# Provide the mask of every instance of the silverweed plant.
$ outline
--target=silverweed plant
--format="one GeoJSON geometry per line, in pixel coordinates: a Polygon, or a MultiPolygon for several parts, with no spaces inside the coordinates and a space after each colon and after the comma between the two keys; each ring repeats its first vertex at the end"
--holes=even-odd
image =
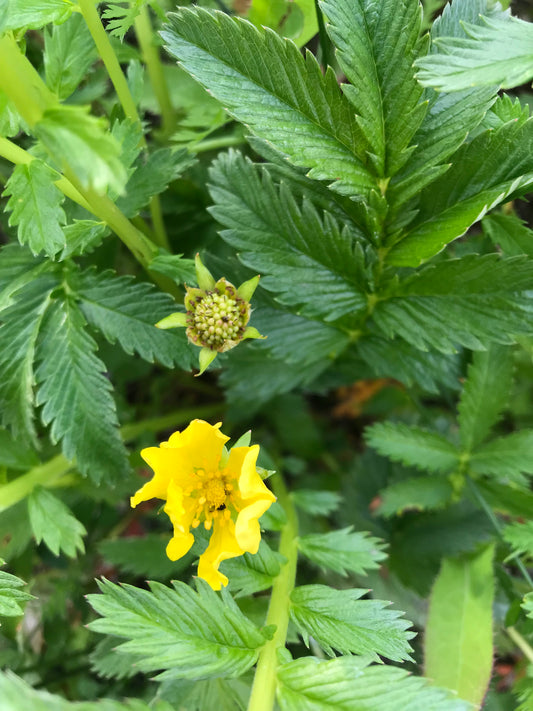
{"type": "Polygon", "coordinates": [[[97,2],[93,0],[0,0],[0,283],[0,558],[0,711],[530,711],[533,707],[533,362],[533,212],[527,197],[533,186],[532,29],[529,3],[465,0],[202,0],[177,7],[168,0],[97,2]]]}

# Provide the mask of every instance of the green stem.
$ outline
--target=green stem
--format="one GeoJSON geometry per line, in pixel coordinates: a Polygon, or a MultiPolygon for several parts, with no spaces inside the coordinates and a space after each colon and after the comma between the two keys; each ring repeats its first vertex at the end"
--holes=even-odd
{"type": "Polygon", "coordinates": [[[281,476],[277,474],[272,479],[273,488],[287,516],[287,521],[283,527],[281,533],[279,552],[286,558],[286,562],[274,582],[266,621],[266,625],[276,625],[276,630],[272,639],[266,643],[260,652],[248,707],[248,711],[273,711],[277,683],[276,676],[278,661],[278,652],[285,648],[289,619],[290,596],[295,584],[298,549],[297,545],[298,527],[298,521],[296,511],[289,496],[281,476]]]}
{"type": "Polygon", "coordinates": [[[207,139],[200,141],[192,146],[191,149],[195,154],[203,152],[217,150],[228,147],[242,145],[245,141],[243,134],[240,132],[217,138],[207,139]]]}
{"type": "Polygon", "coordinates": [[[504,630],[516,645],[520,649],[531,664],[533,664],[533,649],[518,631],[513,627],[509,627],[504,630]]]}
{"type": "MultiPolygon", "coordinates": [[[[96,45],[99,55],[103,62],[107,70],[125,114],[127,118],[140,123],[140,118],[134,101],[128,86],[127,82],[100,18],[94,0],[78,0],[78,5],[96,45]]],[[[142,140],[143,146],[145,143],[144,136],[142,140]]]]}
{"type": "MultiPolygon", "coordinates": [[[[24,474],[0,487],[0,513],[28,496],[37,485],[48,487],[54,487],[60,483],[69,484],[75,483],[77,479],[64,476],[74,467],[76,463],[68,461],[63,455],[57,455],[47,462],[37,465],[24,474]]],[[[210,417],[223,410],[223,405],[216,404],[187,408],[181,408],[158,418],[150,418],[140,422],[122,427],[120,431],[122,438],[126,441],[131,440],[146,432],[156,432],[172,428],[188,422],[193,418],[210,417]]]]}
{"type": "Polygon", "coordinates": [[[162,131],[164,136],[168,137],[173,133],[175,125],[175,113],[171,103],[167,85],[163,71],[158,49],[154,42],[154,36],[147,6],[143,6],[135,20],[135,30],[138,42],[140,46],[144,62],[146,66],[153,91],[159,106],[162,120],[162,131]]]}
{"type": "MultiPolygon", "coordinates": [[[[466,476],[467,484],[475,498],[488,517],[497,533],[499,538],[503,540],[503,529],[493,510],[484,498],[478,488],[470,477],[466,476]]],[[[520,558],[516,558],[514,562],[527,583],[533,588],[533,581],[526,567],[520,558]]]]}

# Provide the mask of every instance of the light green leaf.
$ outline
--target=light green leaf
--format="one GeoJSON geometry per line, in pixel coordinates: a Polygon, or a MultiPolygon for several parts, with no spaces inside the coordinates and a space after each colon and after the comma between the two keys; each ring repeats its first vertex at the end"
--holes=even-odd
{"type": "Polygon", "coordinates": [[[533,619],[533,593],[528,593],[524,596],[524,600],[522,604],[523,609],[526,611],[527,616],[533,619]]]}
{"type": "Polygon", "coordinates": [[[85,76],[90,66],[97,56],[96,47],[86,23],[81,13],[74,13],[65,23],[54,25],[52,30],[46,30],[44,34],[45,44],[44,63],[46,82],[49,88],[57,95],[60,100],[64,100],[73,93],[85,76]]]}
{"type": "Polygon", "coordinates": [[[512,558],[521,555],[525,555],[529,558],[533,558],[533,520],[528,521],[512,523],[506,526],[503,531],[503,539],[509,544],[513,550],[512,558]]]}
{"type": "Polygon", "coordinates": [[[533,26],[528,22],[512,17],[502,19],[482,18],[484,24],[474,25],[467,23],[462,24],[468,38],[439,37],[435,41],[438,52],[417,61],[418,70],[417,77],[422,85],[448,92],[465,89],[474,86],[494,84],[508,89],[529,82],[533,76],[533,52],[531,48],[533,40],[533,26]]]}
{"type": "Polygon", "coordinates": [[[124,193],[117,201],[117,207],[129,218],[136,216],[143,207],[148,204],[152,196],[163,192],[171,181],[177,178],[197,161],[185,148],[177,151],[167,148],[159,148],[146,157],[141,155],[134,165],[134,171],[126,185],[124,193]]]}
{"type": "Polygon", "coordinates": [[[150,591],[127,585],[118,586],[107,581],[98,584],[103,594],[89,596],[90,603],[102,617],[90,623],[90,628],[98,632],[109,634],[129,639],[118,648],[139,657],[138,668],[144,671],[169,670],[158,678],[184,678],[195,679],[240,676],[256,662],[259,649],[267,639],[240,611],[229,595],[224,591],[220,597],[203,580],[197,579],[198,593],[182,582],[173,581],[173,589],[154,582],[150,583],[150,591]]]}
{"type": "Polygon", "coordinates": [[[275,30],[284,37],[290,37],[300,46],[304,45],[318,32],[318,26],[315,6],[313,0],[298,0],[294,2],[290,0],[253,0],[247,17],[256,27],[267,26],[275,30]]]}
{"type": "Polygon", "coordinates": [[[37,543],[43,541],[57,557],[61,550],[68,556],[73,558],[77,556],[77,551],[84,552],[83,537],[87,532],[84,526],[73,515],[66,505],[48,489],[38,486],[32,490],[28,500],[28,508],[31,526],[37,543]]]}
{"type": "Polygon", "coordinates": [[[497,422],[503,409],[507,403],[512,383],[513,371],[512,353],[510,349],[494,345],[487,351],[475,353],[468,369],[468,377],[465,383],[458,408],[458,415],[461,443],[464,450],[469,451],[478,446],[487,436],[492,428],[497,422]]]}
{"type": "Polygon", "coordinates": [[[109,227],[104,223],[91,220],[76,220],[72,223],[64,227],[64,233],[66,241],[66,245],[61,254],[60,259],[63,260],[70,257],[77,256],[91,252],[98,246],[109,232],[109,227]]]}
{"type": "Polygon", "coordinates": [[[45,425],[51,424],[50,437],[55,442],[61,439],[63,453],[67,459],[76,459],[77,467],[82,474],[97,482],[104,478],[109,482],[124,476],[129,470],[127,453],[119,434],[115,406],[111,393],[111,386],[104,374],[105,366],[96,356],[97,345],[86,330],[83,316],[77,305],[70,299],[56,303],[46,319],[38,352],[39,365],[36,375],[39,386],[36,403],[43,406],[41,416],[45,425]]]}
{"type": "Polygon", "coordinates": [[[533,230],[529,229],[521,219],[515,214],[494,213],[483,218],[482,223],[483,232],[503,251],[506,256],[512,256],[523,254],[533,257],[533,230]]]}
{"type": "Polygon", "coordinates": [[[291,497],[295,505],[300,509],[313,515],[318,515],[327,516],[338,508],[342,500],[342,498],[338,492],[326,490],[297,489],[291,492],[291,497]]]}
{"type": "Polygon", "coordinates": [[[2,312],[0,331],[0,367],[2,374],[0,381],[0,411],[3,424],[12,428],[14,436],[22,441],[29,439],[31,443],[36,441],[36,433],[34,423],[34,361],[36,344],[44,315],[50,303],[50,296],[57,283],[52,275],[40,275],[18,290],[15,302],[2,312]]]}
{"type": "Polygon", "coordinates": [[[354,107],[358,124],[365,139],[367,149],[377,174],[382,177],[389,177],[398,171],[409,155],[407,148],[426,111],[426,106],[419,102],[422,90],[414,78],[413,64],[420,33],[421,14],[419,6],[416,2],[392,0],[336,0],[323,2],[322,7],[329,20],[328,31],[337,49],[337,59],[351,85],[344,85],[342,89],[354,107]],[[387,40],[394,36],[394,43],[387,40]]]}
{"type": "Polygon", "coordinates": [[[480,553],[455,559],[445,558],[431,595],[428,620],[425,635],[425,674],[437,684],[457,692],[458,696],[478,706],[482,701],[490,681],[493,659],[492,624],[492,608],[494,597],[494,580],[493,565],[494,545],[482,549],[480,553]]]}
{"type": "Polygon", "coordinates": [[[400,515],[406,511],[420,511],[440,509],[445,507],[451,501],[453,494],[453,489],[447,478],[435,477],[414,477],[393,483],[381,491],[379,495],[381,500],[378,510],[379,514],[386,517],[400,515]]]}
{"type": "Polygon", "coordinates": [[[11,30],[28,29],[39,29],[49,23],[54,22],[63,22],[69,17],[73,9],[73,4],[67,0],[41,0],[37,3],[33,0],[7,0],[5,13],[0,14],[0,34],[11,30]]]}
{"type": "Polygon", "coordinates": [[[365,570],[371,570],[379,567],[379,562],[387,557],[383,550],[383,541],[364,532],[353,532],[351,526],[343,529],[332,531],[328,533],[310,534],[302,536],[298,539],[298,546],[301,553],[318,566],[330,569],[342,575],[352,572],[358,574],[365,574],[365,570]]]}
{"type": "Polygon", "coordinates": [[[377,600],[359,600],[369,591],[361,589],[336,590],[323,585],[307,585],[295,588],[291,594],[290,614],[304,640],[305,644],[309,647],[309,636],[313,637],[329,656],[334,656],[333,648],[344,654],[368,655],[372,659],[378,661],[380,655],[395,661],[403,661],[411,658],[409,653],[412,649],[408,642],[416,633],[406,630],[412,624],[405,620],[398,619],[403,613],[393,610],[384,609],[389,603],[377,600]]]}
{"type": "Polygon", "coordinates": [[[533,180],[533,118],[520,125],[518,121],[510,121],[493,130],[483,132],[461,147],[450,159],[452,164],[449,170],[420,193],[420,206],[415,218],[403,234],[393,237],[396,241],[386,259],[395,266],[416,266],[439,252],[448,244],[465,233],[470,226],[482,218],[486,212],[515,194],[522,194],[533,180]]]}
{"type": "Polygon", "coordinates": [[[513,343],[517,334],[533,332],[533,321],[527,297],[520,292],[530,289],[533,282],[533,262],[525,257],[501,258],[498,254],[478,255],[472,254],[459,259],[450,259],[422,269],[396,285],[392,293],[376,304],[372,319],[387,336],[397,335],[421,350],[435,348],[443,352],[454,352],[458,344],[474,350],[483,350],[488,342],[513,343]]]}
{"type": "Polygon", "coordinates": [[[431,685],[424,679],[408,675],[406,671],[391,665],[369,665],[369,660],[361,657],[347,656],[325,662],[313,657],[304,657],[280,666],[278,670],[278,698],[281,711],[363,711],[445,711],[471,711],[470,705],[431,685]]]}
{"type": "Polygon", "coordinates": [[[162,701],[148,705],[143,701],[136,699],[121,701],[105,698],[94,701],[72,702],[58,695],[53,695],[46,691],[33,689],[24,681],[9,671],[0,673],[0,696],[3,706],[1,711],[19,711],[23,708],[33,711],[172,711],[170,705],[162,701]]]}
{"type": "Polygon", "coordinates": [[[43,258],[38,258],[34,257],[29,249],[21,247],[18,243],[11,243],[3,246],[0,250],[0,311],[11,305],[14,301],[13,297],[21,287],[30,282],[42,272],[50,270],[50,264],[43,258]]]}
{"type": "Polygon", "coordinates": [[[400,423],[385,422],[377,423],[366,429],[365,436],[367,443],[382,455],[388,457],[394,461],[398,461],[408,466],[413,466],[419,469],[440,473],[451,471],[456,468],[459,462],[459,454],[455,446],[447,439],[440,434],[400,423]]]}
{"type": "Polygon", "coordinates": [[[231,560],[224,561],[219,570],[229,578],[229,588],[236,597],[242,597],[271,588],[274,580],[278,575],[282,565],[287,561],[284,557],[270,548],[265,541],[261,540],[258,552],[254,555],[247,553],[231,560]]]}
{"type": "Polygon", "coordinates": [[[342,193],[364,192],[376,184],[364,164],[364,149],[351,105],[341,94],[333,71],[329,70],[324,78],[315,57],[309,53],[304,58],[291,40],[283,40],[271,30],[259,30],[246,21],[230,17],[220,12],[212,13],[197,7],[193,9],[181,8],[177,13],[169,14],[170,26],[162,34],[168,50],[190,74],[215,96],[234,117],[246,125],[253,133],[268,140],[294,164],[309,169],[309,176],[322,180],[334,181],[331,187],[342,193]]]}
{"type": "Polygon", "coordinates": [[[326,212],[322,218],[311,202],[305,198],[300,206],[285,183],[274,184],[267,168],[258,169],[247,159],[234,151],[218,158],[210,173],[211,183],[210,191],[216,205],[210,211],[226,228],[221,234],[226,241],[239,251],[239,257],[244,264],[262,274],[261,286],[275,293],[279,302],[300,307],[302,315],[332,321],[348,313],[352,315],[365,309],[367,304],[361,277],[361,267],[355,255],[354,236],[347,224],[343,228],[326,212]]]}
{"type": "Polygon", "coordinates": [[[91,269],[76,275],[72,281],[73,287],[80,299],[80,308],[87,320],[102,332],[106,339],[112,343],[118,341],[127,354],[137,353],[148,362],[158,361],[167,367],[178,366],[189,370],[192,366],[192,356],[183,331],[156,329],[155,324],[176,309],[173,300],[166,294],[154,288],[151,284],[134,281],[131,277],[120,277],[110,271],[99,273],[91,269]]]}
{"type": "Polygon", "coordinates": [[[18,238],[21,244],[27,244],[34,254],[44,251],[48,256],[52,257],[65,246],[65,237],[62,228],[66,220],[65,214],[61,206],[64,200],[64,196],[54,183],[60,176],[44,162],[36,159],[29,163],[17,165],[6,185],[4,195],[11,196],[5,208],[12,211],[9,220],[9,225],[16,225],[18,238]]]}
{"type": "Polygon", "coordinates": [[[143,0],[135,0],[132,2],[127,2],[120,4],[108,3],[101,17],[107,21],[106,26],[108,32],[112,35],[123,41],[125,35],[133,25],[144,3],[143,0]]]}
{"type": "Polygon", "coordinates": [[[185,284],[188,286],[195,285],[197,281],[195,266],[195,262],[193,259],[183,258],[183,254],[170,254],[160,250],[159,254],[153,258],[148,267],[148,269],[164,275],[172,279],[178,284],[185,284]]]}
{"type": "MultiPolygon", "coordinates": [[[[22,579],[0,570],[0,616],[18,616],[23,614],[23,608],[20,604],[34,597],[33,596],[19,589],[26,584],[22,579]]],[[[0,559],[0,566],[4,565],[4,560],[0,559]]]]}
{"type": "Polygon", "coordinates": [[[522,474],[533,474],[533,430],[524,430],[499,437],[477,447],[472,453],[468,462],[471,470],[477,473],[494,476],[511,481],[515,480],[520,484],[523,480],[522,474]]]}
{"type": "Polygon", "coordinates": [[[114,136],[105,130],[105,121],[90,114],[89,107],[65,104],[45,110],[42,118],[35,126],[35,133],[45,146],[49,153],[62,170],[71,170],[84,188],[94,189],[97,193],[104,193],[108,187],[119,193],[123,191],[127,178],[126,171],[120,159],[121,148],[114,136]]]}

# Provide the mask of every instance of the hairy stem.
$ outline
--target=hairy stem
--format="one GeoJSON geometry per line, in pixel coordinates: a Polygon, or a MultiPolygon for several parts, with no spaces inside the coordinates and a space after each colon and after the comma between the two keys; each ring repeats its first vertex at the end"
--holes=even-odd
{"type": "MultiPolygon", "coordinates": [[[[24,474],[0,487],[0,513],[23,499],[30,494],[35,487],[39,485],[47,487],[59,486],[74,483],[77,479],[64,476],[75,467],[75,463],[69,461],[62,455],[57,455],[45,463],[37,465],[24,474]]],[[[187,423],[192,419],[202,417],[210,417],[218,413],[223,407],[219,404],[179,409],[160,417],[148,419],[122,427],[120,431],[122,438],[126,441],[131,440],[146,432],[155,432],[176,427],[182,424],[187,423]]]]}
{"type": "Polygon", "coordinates": [[[278,473],[272,479],[273,488],[276,495],[287,516],[287,520],[282,529],[280,541],[279,552],[286,558],[286,562],[274,582],[266,621],[266,625],[276,625],[276,630],[272,640],[266,643],[260,652],[248,707],[248,711],[272,711],[274,706],[277,682],[276,677],[278,662],[278,652],[285,648],[289,619],[290,596],[295,584],[298,550],[297,546],[298,522],[296,511],[281,477],[278,473]]]}

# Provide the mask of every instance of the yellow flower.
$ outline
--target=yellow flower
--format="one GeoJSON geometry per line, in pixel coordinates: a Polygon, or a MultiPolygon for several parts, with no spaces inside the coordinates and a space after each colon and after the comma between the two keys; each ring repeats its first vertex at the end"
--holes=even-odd
{"type": "Polygon", "coordinates": [[[155,497],[166,500],[165,510],[174,526],[174,534],[166,549],[167,555],[171,560],[177,560],[188,552],[195,540],[191,530],[203,523],[205,530],[213,530],[208,546],[199,559],[198,574],[217,591],[229,581],[218,569],[221,562],[248,552],[254,554],[258,551],[260,540],[259,519],[275,500],[275,496],[266,487],[256,469],[256,462],[259,451],[259,445],[234,447],[228,452],[224,444],[230,439],[220,431],[221,422],[215,425],[196,419],[183,431],[174,433],[159,447],[151,447],[141,450],[141,456],[154,471],[154,476],[131,499],[131,506],[155,497]]]}

